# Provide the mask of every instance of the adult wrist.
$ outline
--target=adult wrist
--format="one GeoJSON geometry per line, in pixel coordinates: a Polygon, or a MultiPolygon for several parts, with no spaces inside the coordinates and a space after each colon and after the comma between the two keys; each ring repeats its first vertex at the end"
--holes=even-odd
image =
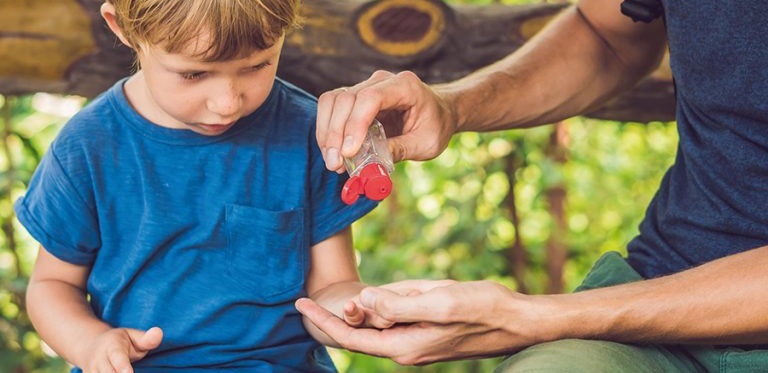
{"type": "Polygon", "coordinates": [[[500,293],[492,295],[494,302],[488,315],[493,315],[493,327],[503,331],[508,336],[510,343],[510,351],[517,350],[521,347],[525,347],[558,339],[560,329],[554,324],[555,318],[550,316],[558,313],[554,309],[555,303],[551,302],[543,296],[526,295],[504,288],[500,293]]]}
{"type": "Polygon", "coordinates": [[[587,305],[579,304],[579,300],[571,294],[554,294],[552,295],[522,295],[518,305],[520,316],[515,322],[519,325],[536,325],[536,328],[529,328],[533,334],[524,337],[529,339],[531,344],[535,344],[570,338],[589,339],[601,334],[597,329],[602,327],[604,320],[599,320],[600,316],[595,314],[587,305]]]}
{"type": "Polygon", "coordinates": [[[462,98],[462,92],[460,88],[456,88],[451,84],[432,85],[433,92],[437,95],[443,114],[441,120],[445,121],[445,126],[451,130],[451,135],[464,131],[472,131],[466,128],[467,118],[462,114],[466,113],[464,106],[465,102],[462,98]]]}
{"type": "Polygon", "coordinates": [[[553,330],[549,330],[553,339],[575,338],[580,339],[603,339],[615,337],[614,333],[621,329],[621,321],[623,312],[618,304],[613,300],[593,291],[587,291],[568,294],[562,294],[546,296],[552,305],[550,312],[553,320],[553,330]]]}

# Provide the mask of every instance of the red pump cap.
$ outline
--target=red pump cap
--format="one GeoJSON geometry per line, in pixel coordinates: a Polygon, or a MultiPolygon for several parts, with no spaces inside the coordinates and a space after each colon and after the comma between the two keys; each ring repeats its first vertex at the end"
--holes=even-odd
{"type": "Polygon", "coordinates": [[[363,190],[363,185],[359,176],[351,176],[345,183],[342,190],[341,195],[341,199],[345,204],[350,205],[357,201],[363,190]]]}
{"type": "Polygon", "coordinates": [[[342,201],[347,204],[351,204],[357,201],[360,195],[365,195],[368,199],[378,201],[382,200],[388,196],[392,190],[392,182],[384,166],[378,163],[370,163],[363,168],[359,175],[353,176],[345,182],[341,195],[342,201]]]}
{"type": "Polygon", "coordinates": [[[365,195],[368,199],[379,201],[384,199],[391,193],[392,187],[392,182],[384,166],[378,163],[372,163],[365,166],[362,170],[360,175],[363,180],[365,195]]]}

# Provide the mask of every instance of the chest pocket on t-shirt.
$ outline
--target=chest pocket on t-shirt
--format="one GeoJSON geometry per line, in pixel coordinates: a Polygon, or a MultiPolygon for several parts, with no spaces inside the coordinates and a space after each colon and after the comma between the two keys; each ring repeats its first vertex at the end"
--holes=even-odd
{"type": "Polygon", "coordinates": [[[233,285],[247,292],[246,297],[263,303],[272,304],[290,301],[298,297],[303,286],[307,263],[307,246],[304,229],[304,210],[272,211],[238,205],[226,205],[226,229],[228,241],[228,265],[227,272],[234,278],[233,285]]]}

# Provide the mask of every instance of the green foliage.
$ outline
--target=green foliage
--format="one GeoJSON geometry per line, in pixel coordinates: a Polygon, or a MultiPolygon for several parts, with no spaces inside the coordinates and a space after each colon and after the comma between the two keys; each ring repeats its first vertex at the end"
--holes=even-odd
{"type": "MultiPolygon", "coordinates": [[[[12,208],[13,203],[24,191],[29,180],[43,153],[65,120],[67,115],[48,114],[37,110],[33,107],[49,96],[45,95],[19,97],[0,97],[0,123],[2,130],[2,149],[0,153],[0,190],[3,194],[0,198],[0,223],[4,233],[0,248],[0,372],[64,372],[68,370],[67,364],[48,351],[34,330],[25,312],[24,294],[37,248],[16,221],[12,208]]],[[[82,100],[75,99],[74,105],[78,106],[82,100]]]]}

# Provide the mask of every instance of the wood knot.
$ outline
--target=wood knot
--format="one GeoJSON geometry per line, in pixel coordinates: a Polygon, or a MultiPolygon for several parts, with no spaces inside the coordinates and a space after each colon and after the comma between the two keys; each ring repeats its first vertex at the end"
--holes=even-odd
{"type": "Polygon", "coordinates": [[[442,38],[446,25],[446,13],[448,9],[441,1],[433,0],[381,0],[371,2],[361,8],[356,18],[357,31],[364,44],[381,53],[399,57],[416,55],[436,46],[442,38]]]}

